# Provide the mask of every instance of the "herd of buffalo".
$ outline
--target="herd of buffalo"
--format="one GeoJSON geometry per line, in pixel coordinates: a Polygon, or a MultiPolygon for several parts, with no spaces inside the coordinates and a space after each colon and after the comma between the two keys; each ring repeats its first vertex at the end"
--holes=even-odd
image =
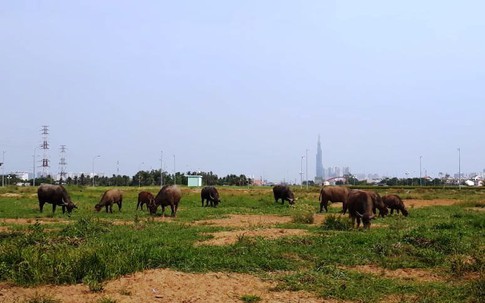
{"type": "MultiPolygon", "coordinates": [[[[388,195],[381,197],[377,192],[361,190],[351,189],[341,186],[324,186],[320,191],[319,199],[320,205],[320,212],[328,211],[328,202],[342,202],[342,214],[348,211],[354,226],[356,221],[359,228],[361,220],[365,229],[370,227],[370,221],[376,217],[376,210],[379,210],[379,215],[383,217],[388,214],[388,209],[391,209],[391,215],[395,209],[397,213],[401,212],[405,216],[409,215],[400,196],[394,195],[388,195]]],[[[171,216],[175,216],[182,195],[180,189],[175,185],[165,185],[159,191],[156,196],[147,191],[143,191],[138,194],[138,199],[136,209],[142,208],[145,203],[151,214],[156,214],[158,206],[162,208],[162,216],[165,211],[165,207],[170,206],[171,210],[171,216]]],[[[42,213],[45,202],[53,205],[53,212],[55,212],[56,206],[61,206],[64,214],[66,209],[69,215],[76,206],[71,200],[65,188],[61,185],[41,184],[37,190],[40,210],[42,213]]],[[[121,212],[123,196],[122,191],[118,189],[111,189],[104,192],[99,202],[94,207],[97,212],[103,208],[112,213],[113,204],[118,204],[118,210],[121,212]]],[[[207,186],[201,189],[201,196],[202,206],[206,206],[217,207],[220,202],[219,194],[216,188],[212,186],[207,186]]],[[[273,186],[273,192],[275,203],[281,200],[282,205],[287,200],[292,206],[296,200],[292,191],[288,186],[280,185],[273,186]]]]}

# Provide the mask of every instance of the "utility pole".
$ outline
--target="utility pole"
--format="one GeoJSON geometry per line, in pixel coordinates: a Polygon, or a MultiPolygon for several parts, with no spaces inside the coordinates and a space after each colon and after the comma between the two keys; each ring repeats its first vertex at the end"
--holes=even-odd
{"type": "Polygon", "coordinates": [[[64,181],[65,181],[67,173],[66,170],[66,165],[67,165],[65,157],[66,149],[66,145],[61,145],[60,148],[60,160],[59,164],[60,168],[60,179],[59,181],[61,185],[63,180],[64,181]]]}
{"type": "Polygon", "coordinates": [[[49,170],[50,164],[49,166],[50,161],[48,155],[49,146],[48,139],[49,130],[47,125],[43,125],[42,128],[43,142],[41,147],[43,150],[43,158],[42,163],[43,173],[42,171],[43,177],[47,177],[49,174],[49,170]]]}

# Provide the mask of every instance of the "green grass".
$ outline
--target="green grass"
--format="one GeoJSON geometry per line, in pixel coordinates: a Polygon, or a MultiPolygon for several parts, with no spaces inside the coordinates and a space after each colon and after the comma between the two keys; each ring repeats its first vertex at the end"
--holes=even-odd
{"type": "MultiPolygon", "coordinates": [[[[188,272],[241,272],[255,274],[278,282],[277,290],[307,290],[322,297],[365,302],[376,302],[388,296],[398,296],[402,302],[478,302],[483,297],[485,252],[483,243],[485,222],[485,213],[467,210],[468,207],[481,207],[485,200],[485,191],[425,189],[407,190],[405,194],[420,199],[437,197],[462,201],[459,205],[410,209],[409,218],[395,215],[377,219],[370,230],[350,229],[348,217],[338,216],[340,209],[330,208],[331,213],[322,226],[307,224],[318,210],[318,188],[295,189],[295,196],[300,197],[295,208],[274,202],[270,188],[218,188],[223,202],[216,208],[200,207],[199,190],[183,188],[183,196],[176,219],[170,222],[154,221],[147,211],[135,211],[137,193],[143,189],[156,194],[156,188],[124,188],[123,211],[114,210],[113,214],[94,211],[94,206],[106,188],[72,187],[68,191],[79,208],[69,217],[58,210],[53,216],[49,204],[40,215],[33,188],[10,188],[8,197],[0,190],[0,218],[28,218],[28,223],[0,223],[4,227],[9,227],[10,231],[0,230],[0,281],[9,281],[22,285],[85,283],[91,291],[101,291],[105,281],[127,274],[151,268],[168,268],[188,272]],[[235,244],[226,246],[194,246],[195,242],[209,239],[208,233],[231,228],[189,224],[196,220],[222,217],[231,214],[269,214],[291,216],[295,222],[284,224],[284,228],[305,228],[311,235],[270,240],[259,238],[240,237],[235,244]],[[441,282],[428,282],[394,279],[361,273],[350,269],[356,265],[376,265],[385,269],[418,268],[431,271],[444,277],[441,282]],[[36,219],[51,218],[63,220],[52,224],[40,224],[36,219]],[[134,223],[129,225],[114,225],[115,219],[134,223]],[[269,276],[267,272],[286,272],[277,278],[269,276]],[[479,277],[472,280],[468,276],[479,277]]],[[[241,297],[241,301],[256,300],[249,295],[241,297]]],[[[386,192],[402,190],[385,188],[386,192]]]]}

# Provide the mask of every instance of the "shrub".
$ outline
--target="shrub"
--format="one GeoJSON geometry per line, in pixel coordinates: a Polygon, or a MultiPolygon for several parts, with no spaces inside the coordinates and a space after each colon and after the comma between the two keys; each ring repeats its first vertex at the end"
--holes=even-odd
{"type": "Polygon", "coordinates": [[[339,231],[350,230],[352,227],[351,222],[346,218],[339,216],[333,215],[329,215],[323,223],[321,227],[325,230],[341,230],[339,231]]]}
{"type": "Polygon", "coordinates": [[[258,302],[261,301],[261,297],[254,295],[244,295],[240,298],[241,300],[242,301],[248,303],[258,302]]]}
{"type": "Polygon", "coordinates": [[[308,205],[298,205],[295,209],[295,210],[292,214],[292,218],[294,223],[309,224],[313,224],[314,222],[314,212],[313,208],[308,205]]]}

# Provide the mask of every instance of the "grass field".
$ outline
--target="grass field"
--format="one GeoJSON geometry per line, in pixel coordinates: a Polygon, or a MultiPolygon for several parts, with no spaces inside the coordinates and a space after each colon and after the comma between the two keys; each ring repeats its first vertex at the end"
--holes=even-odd
{"type": "MultiPolygon", "coordinates": [[[[63,215],[59,207],[54,215],[50,204],[45,204],[43,213],[39,212],[35,188],[0,188],[0,280],[22,286],[83,283],[93,292],[102,289],[105,282],[132,273],[149,269],[166,268],[189,273],[230,272],[250,274],[277,283],[272,291],[306,291],[320,298],[356,302],[484,302],[485,292],[484,264],[485,190],[476,189],[404,188],[376,188],[381,194],[396,193],[402,197],[410,213],[409,218],[395,215],[373,221],[371,229],[366,231],[350,228],[348,218],[340,215],[340,205],[329,208],[331,214],[317,215],[319,188],[293,188],[297,198],[296,208],[274,203],[270,187],[248,188],[219,187],[222,204],[217,208],[202,208],[198,189],[182,188],[183,196],[176,219],[151,217],[147,211],[135,211],[138,191],[146,190],[156,194],[158,188],[122,188],[124,195],[122,212],[115,206],[112,214],[94,211],[94,206],[107,188],[67,187],[72,199],[78,207],[71,216],[63,215]],[[244,225],[211,224],[204,220],[231,218],[237,215],[258,218],[258,222],[244,225]],[[220,245],[204,244],[223,232],[227,234],[236,230],[236,240],[220,245]],[[262,229],[276,229],[289,236],[277,237],[257,236],[262,229]],[[443,205],[430,203],[426,208],[419,205],[424,201],[447,201],[443,205]],[[275,216],[288,219],[267,223],[275,216]]],[[[241,297],[241,302],[259,300],[251,294],[241,297]]]]}

